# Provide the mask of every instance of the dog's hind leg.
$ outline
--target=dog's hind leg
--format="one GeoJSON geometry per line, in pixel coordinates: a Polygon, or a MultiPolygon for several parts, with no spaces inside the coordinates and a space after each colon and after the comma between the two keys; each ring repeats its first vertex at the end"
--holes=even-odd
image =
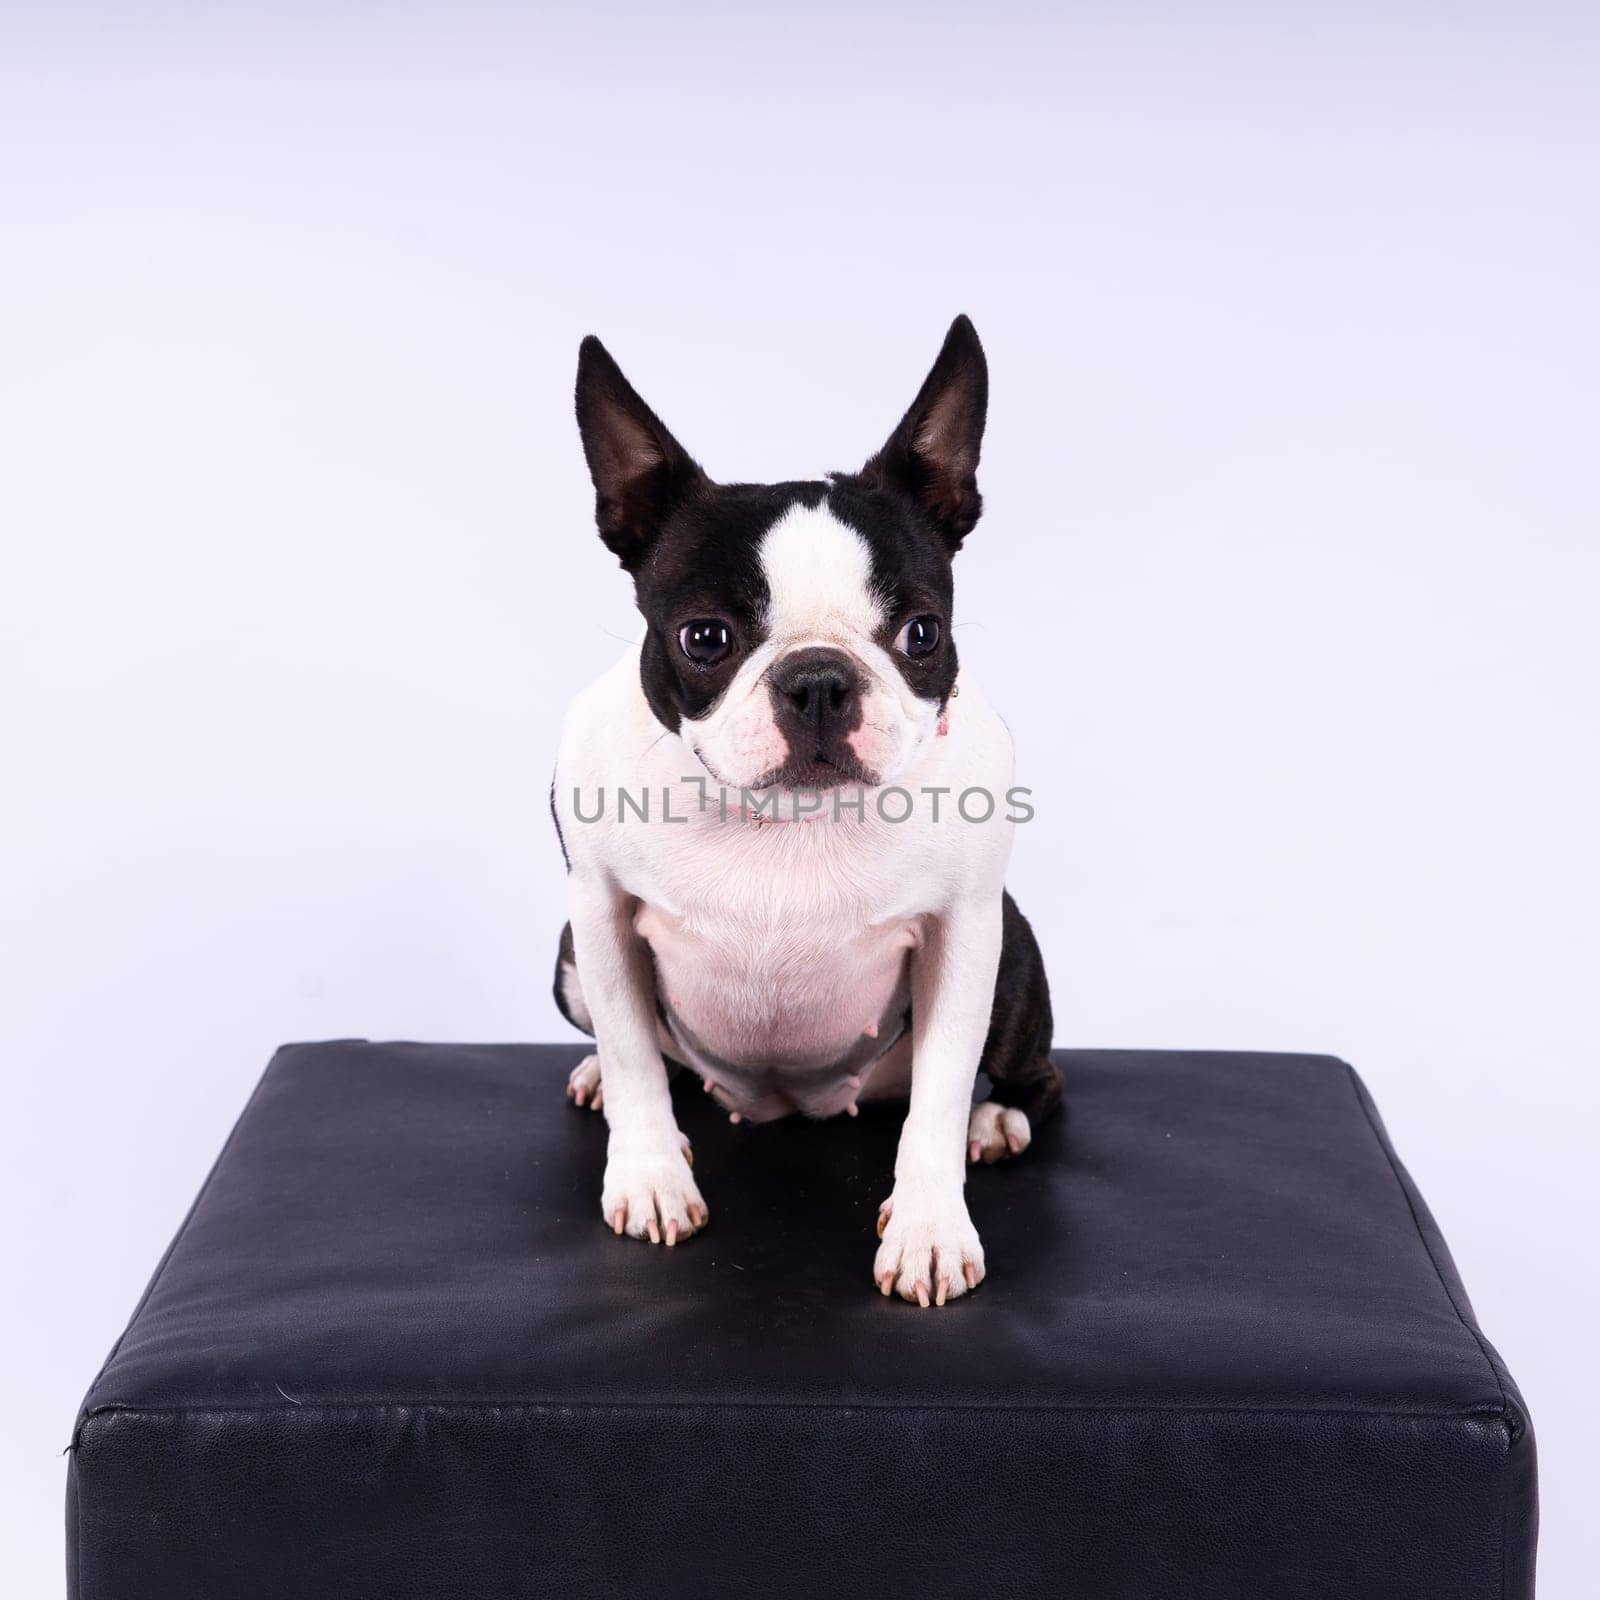
{"type": "Polygon", "coordinates": [[[577,968],[571,922],[564,924],[560,937],[553,984],[553,995],[556,1006],[570,1024],[593,1037],[594,1029],[591,1016],[584,998],[577,968]]]}
{"type": "Polygon", "coordinates": [[[991,1083],[990,1098],[974,1105],[969,1122],[968,1161],[989,1163],[1020,1154],[1031,1141],[1033,1129],[1060,1104],[1062,1075],[1050,1056],[1053,1022],[1043,961],[1032,929],[1007,891],[1002,902],[1002,946],[990,1024],[979,1066],[991,1083]]]}
{"type": "MultiPolygon", "coordinates": [[[[576,962],[571,922],[563,926],[559,942],[553,985],[553,995],[556,1006],[569,1023],[584,1033],[594,1036],[592,1019],[584,998],[576,962]]],[[[600,1111],[603,1107],[599,1056],[592,1053],[583,1058],[568,1076],[565,1095],[578,1106],[600,1111]]]]}
{"type": "MultiPolygon", "coordinates": [[[[594,1038],[592,1018],[584,996],[576,961],[572,931],[569,922],[563,928],[560,938],[553,984],[553,995],[557,1008],[574,1027],[594,1038]]],[[[592,1053],[583,1058],[568,1076],[565,1095],[579,1107],[602,1112],[604,1105],[599,1056],[592,1053]]],[[[679,1064],[667,1054],[674,1046],[663,1022],[657,1018],[658,1041],[663,1050],[669,1076],[676,1072],[679,1064]]]]}

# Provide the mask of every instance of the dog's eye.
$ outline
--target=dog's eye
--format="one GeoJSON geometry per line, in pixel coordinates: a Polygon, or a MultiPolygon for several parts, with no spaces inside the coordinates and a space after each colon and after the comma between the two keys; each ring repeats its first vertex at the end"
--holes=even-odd
{"type": "Polygon", "coordinates": [[[938,618],[929,614],[911,619],[902,629],[894,642],[894,647],[903,654],[914,659],[930,655],[937,647],[940,641],[940,624],[938,618]]]}
{"type": "Polygon", "coordinates": [[[720,661],[731,652],[733,645],[733,634],[728,624],[718,619],[696,619],[684,625],[679,631],[679,643],[684,654],[697,664],[710,665],[720,661]]]}

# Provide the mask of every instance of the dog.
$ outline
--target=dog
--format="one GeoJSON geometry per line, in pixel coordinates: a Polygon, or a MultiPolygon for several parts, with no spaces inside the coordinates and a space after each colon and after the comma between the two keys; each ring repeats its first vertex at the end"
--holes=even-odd
{"type": "Polygon", "coordinates": [[[580,345],[575,404],[601,539],[631,577],[646,627],[642,643],[575,699],[564,722],[551,799],[568,871],[570,921],[560,937],[554,988],[558,1009],[597,1044],[567,1082],[568,1098],[603,1114],[610,1128],[600,1212],[616,1233],[673,1246],[706,1226],[709,1216],[669,1095],[669,1067],[692,1070],[734,1121],[855,1113],[860,1102],[908,1099],[890,1195],[880,1209],[873,1279],[882,1294],[942,1306],[983,1281],[986,1258],[963,1196],[967,1165],[1019,1155],[1061,1096],[1045,970],[1034,935],[1003,884],[1017,812],[1010,733],[959,664],[952,632],[953,558],[980,519],[976,473],[987,408],[987,361],[971,321],[957,317],[920,391],[885,445],[857,472],[775,484],[715,483],[692,459],[592,335],[580,345]],[[989,1099],[972,1103],[980,1067],[992,1086],[989,1099]]]}

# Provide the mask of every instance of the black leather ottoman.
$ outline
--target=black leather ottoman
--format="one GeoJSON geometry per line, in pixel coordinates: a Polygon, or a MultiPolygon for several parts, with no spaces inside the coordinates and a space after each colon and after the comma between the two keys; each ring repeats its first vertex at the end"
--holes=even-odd
{"type": "Polygon", "coordinates": [[[605,1128],[562,1098],[575,1049],[340,1043],[289,1047],[278,1053],[81,1412],[67,1492],[70,1589],[76,1600],[382,1597],[1052,1596],[1057,1600],[1507,1599],[1532,1595],[1536,1508],[1533,1436],[1514,1383],[1476,1326],[1443,1242],[1349,1068],[1318,1056],[1065,1052],[1069,1106],[1018,1163],[972,1173],[968,1191],[991,1271],[981,1291],[940,1311],[880,1298],[870,1280],[876,1207],[888,1190],[897,1118],[732,1128],[701,1094],[679,1096],[713,1218],[709,1232],[671,1251],[611,1236],[598,1217],[605,1128]]]}

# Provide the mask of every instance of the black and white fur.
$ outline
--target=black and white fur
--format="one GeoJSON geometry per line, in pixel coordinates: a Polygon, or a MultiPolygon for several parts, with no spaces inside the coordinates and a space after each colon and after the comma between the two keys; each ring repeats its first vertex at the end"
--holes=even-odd
{"type": "Polygon", "coordinates": [[[602,539],[633,578],[645,639],[573,702],[564,727],[551,800],[569,864],[570,918],[557,958],[556,1002],[597,1048],[570,1076],[569,1096],[604,1113],[610,1129],[601,1213],[615,1231],[672,1245],[704,1226],[709,1217],[668,1094],[668,1063],[691,1068],[734,1120],[855,1113],[858,1101],[910,1098],[872,1274],[883,1293],[941,1305],[982,1281],[985,1255],[963,1199],[966,1165],[1019,1154],[1060,1096],[1044,967],[1029,926],[1002,885],[1011,842],[1012,747],[1006,727],[959,665],[951,635],[952,559],[980,515],[975,477],[987,403],[987,367],[975,329],[958,317],[920,393],[886,444],[859,472],[771,485],[715,484],[692,460],[593,337],[580,348],[576,403],[602,539]],[[864,812],[764,825],[741,817],[738,795],[841,789],[868,795],[864,812]],[[676,793],[675,823],[618,815],[617,789],[676,793]],[[870,798],[896,784],[917,798],[908,821],[885,821],[870,798]],[[976,787],[996,797],[992,818],[974,823],[955,814],[956,797],[976,787]],[[993,1084],[991,1100],[971,1104],[980,1066],[993,1084]],[[696,810],[690,778],[703,778],[714,803],[696,810]],[[732,821],[715,801],[718,784],[732,795],[732,821]]]}

